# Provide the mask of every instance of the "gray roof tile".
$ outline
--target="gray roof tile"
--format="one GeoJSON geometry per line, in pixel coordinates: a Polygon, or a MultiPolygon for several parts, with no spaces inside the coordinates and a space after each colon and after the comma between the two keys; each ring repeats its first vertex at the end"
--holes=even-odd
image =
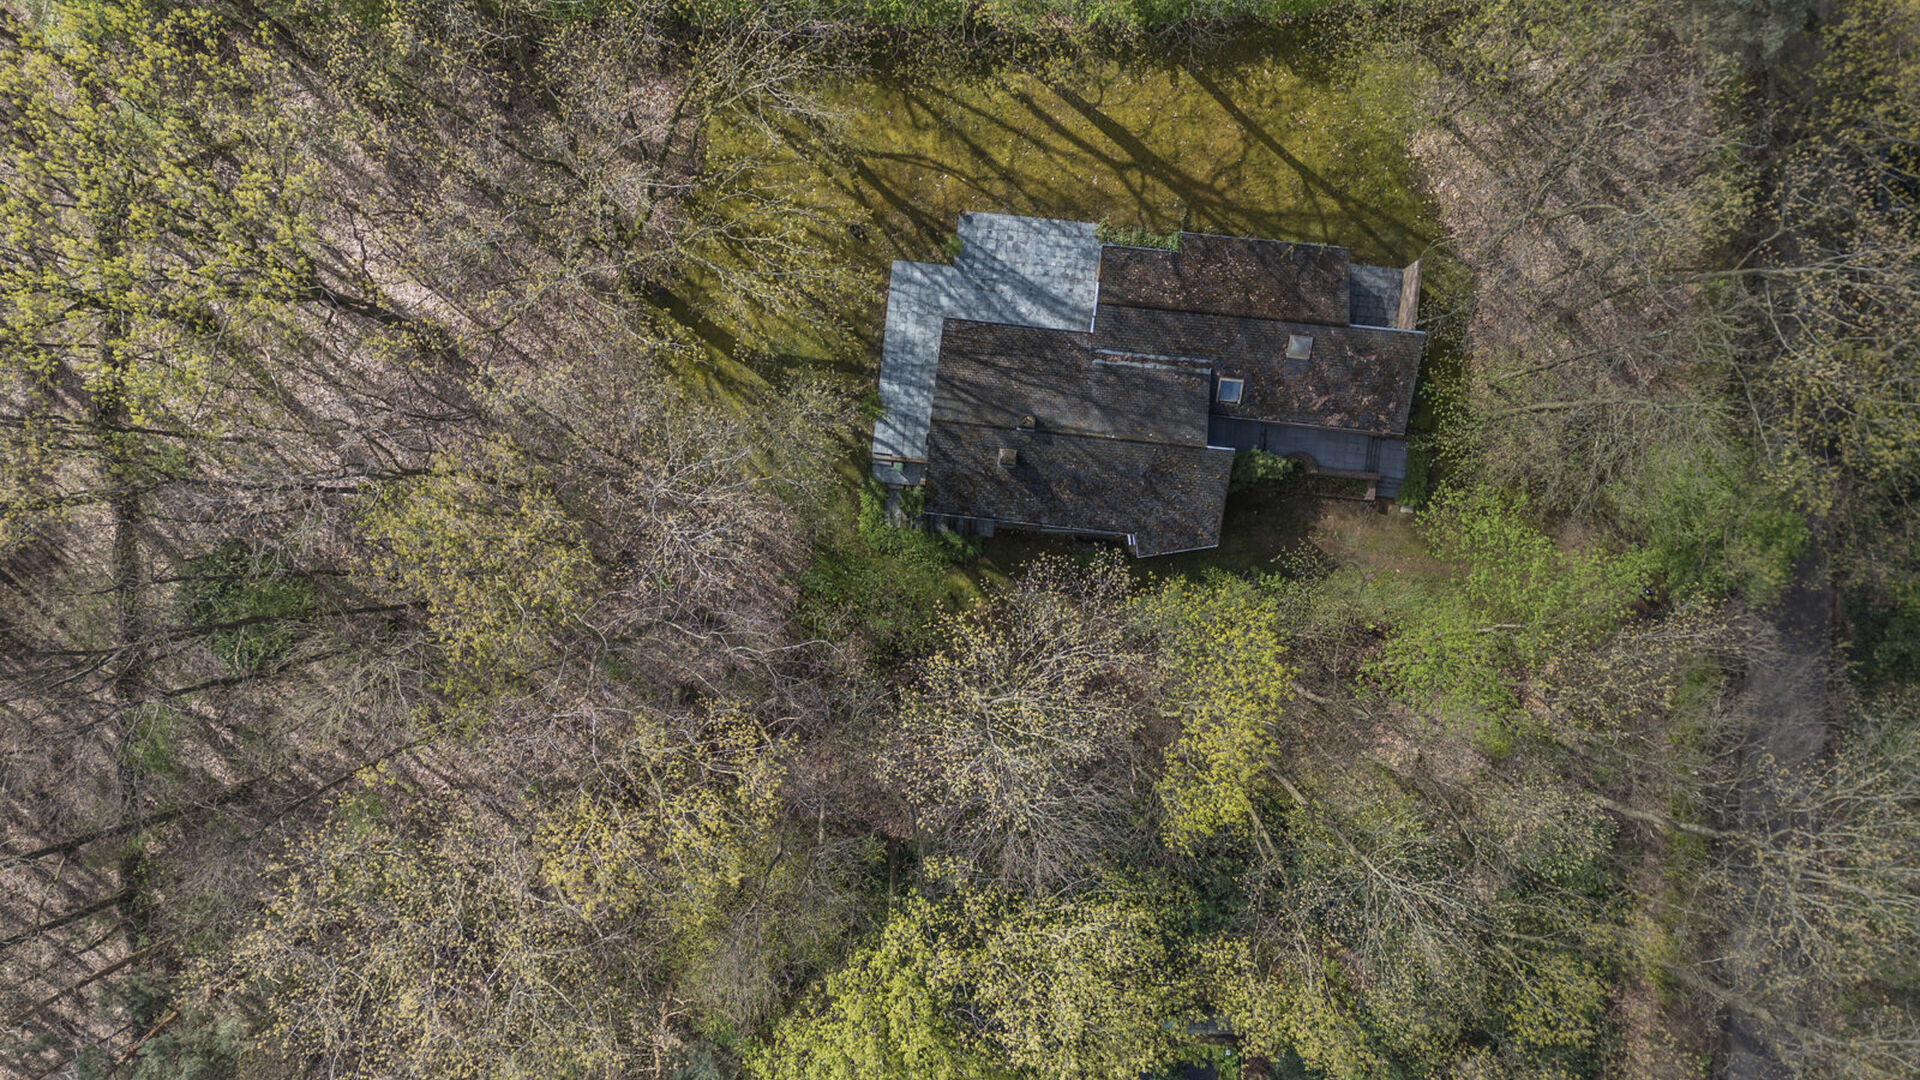
{"type": "Polygon", "coordinates": [[[1351,268],[1350,308],[1352,325],[1392,327],[1398,314],[1404,271],[1396,268],[1355,264],[1351,268]]]}
{"type": "Polygon", "coordinates": [[[876,425],[872,449],[875,459],[923,460],[943,320],[949,316],[1007,324],[1084,331],[1090,328],[1097,289],[1099,246],[1092,223],[975,213],[962,216],[958,231],[964,245],[954,266],[896,261],[892,267],[879,383],[884,412],[876,425]]]}

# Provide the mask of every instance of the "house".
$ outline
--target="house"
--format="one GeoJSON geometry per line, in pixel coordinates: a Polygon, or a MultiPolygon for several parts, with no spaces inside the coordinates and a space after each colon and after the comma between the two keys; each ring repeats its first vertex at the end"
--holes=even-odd
{"type": "Polygon", "coordinates": [[[1396,496],[1406,468],[1406,425],[1426,335],[1414,329],[1420,264],[1401,269],[1353,264],[1343,247],[1183,233],[1173,249],[1103,244],[1093,223],[969,212],[958,223],[961,252],[950,265],[896,261],[892,267],[880,376],[881,413],[871,445],[874,475],[889,486],[923,488],[925,514],[931,524],[986,535],[1005,527],[1110,537],[1142,556],[1217,546],[1234,451],[1255,448],[1300,459],[1310,471],[1365,481],[1370,498],[1396,496]]]}

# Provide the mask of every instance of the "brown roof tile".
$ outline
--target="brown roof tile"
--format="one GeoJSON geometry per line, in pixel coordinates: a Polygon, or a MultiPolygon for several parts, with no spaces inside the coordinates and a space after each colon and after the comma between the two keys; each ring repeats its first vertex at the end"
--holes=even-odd
{"type": "Polygon", "coordinates": [[[1205,445],[1211,382],[1206,367],[1095,353],[1090,334],[949,319],[943,327],[932,413],[933,422],[961,422],[1016,429],[1030,415],[1037,430],[1198,446],[1205,445]]]}
{"type": "Polygon", "coordinates": [[[1178,251],[1105,245],[1101,250],[1099,300],[1103,303],[1253,318],[1279,319],[1345,326],[1350,320],[1349,251],[1343,247],[1188,233],[1181,233],[1178,251]]]}
{"type": "Polygon", "coordinates": [[[1212,364],[1216,376],[1246,379],[1243,397],[1238,405],[1212,404],[1212,411],[1224,416],[1398,434],[1404,434],[1424,343],[1424,334],[1369,327],[1341,327],[1118,306],[1102,303],[1095,320],[1094,348],[1196,356],[1212,364]],[[1290,334],[1313,337],[1312,353],[1306,361],[1288,361],[1285,354],[1290,334]]]}
{"type": "Polygon", "coordinates": [[[1135,537],[1134,554],[1144,556],[1217,545],[1233,453],[1229,450],[1126,441],[1042,431],[1027,433],[938,420],[930,427],[927,512],[992,519],[1010,526],[1024,525],[1084,533],[1135,537]],[[1015,463],[1004,469],[998,465],[1001,449],[1015,450],[1015,463]]]}

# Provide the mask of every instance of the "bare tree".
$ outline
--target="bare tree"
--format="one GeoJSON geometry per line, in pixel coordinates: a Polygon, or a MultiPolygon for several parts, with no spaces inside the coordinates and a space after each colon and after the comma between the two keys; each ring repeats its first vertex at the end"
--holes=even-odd
{"type": "Polygon", "coordinates": [[[1122,847],[1132,790],[1130,762],[1141,717],[1130,687],[1143,677],[1143,657],[1127,631],[1122,605],[1127,589],[1125,571],[1111,561],[1084,574],[1062,561],[1032,566],[1001,595],[951,623],[952,644],[928,661],[892,720],[879,773],[914,806],[919,825],[951,851],[962,875],[977,870],[991,880],[1049,892],[1087,882],[1103,855],[1122,847]]]}

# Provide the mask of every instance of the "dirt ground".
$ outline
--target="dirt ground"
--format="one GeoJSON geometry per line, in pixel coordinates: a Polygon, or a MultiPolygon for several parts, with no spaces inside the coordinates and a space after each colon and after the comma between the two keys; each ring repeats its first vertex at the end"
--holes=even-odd
{"type": "MultiPolygon", "coordinates": [[[[1824,547],[1817,539],[1795,564],[1793,582],[1772,615],[1776,652],[1756,669],[1737,706],[1758,718],[1739,753],[1743,771],[1777,768],[1792,770],[1805,767],[1826,751],[1831,721],[1830,685],[1833,594],[1824,547]]],[[[1714,1075],[1725,1080],[1783,1080],[1793,1074],[1757,1019],[1736,1008],[1724,1011],[1724,1049],[1714,1075]]],[[[1762,831],[1778,823],[1782,813],[1763,787],[1756,785],[1741,790],[1739,804],[1723,809],[1724,825],[1762,831]]],[[[1734,935],[1737,951],[1740,937],[1765,933],[1764,926],[1734,935]]],[[[1790,957],[1784,963],[1805,963],[1804,958],[1790,957]]],[[[1764,956],[1764,945],[1750,951],[1764,956]]]]}
{"type": "MultiPolygon", "coordinates": [[[[1445,574],[1445,567],[1431,557],[1414,527],[1418,514],[1403,513],[1390,502],[1374,503],[1301,494],[1274,486],[1253,488],[1229,496],[1219,546],[1205,550],[1129,561],[1129,566],[1143,582],[1166,576],[1196,577],[1213,570],[1242,575],[1281,571],[1288,556],[1310,547],[1339,562],[1379,573],[1445,574]]],[[[1102,552],[1122,550],[1115,543],[1048,534],[1004,531],[984,542],[982,556],[966,575],[978,584],[991,585],[1005,580],[1034,558],[1048,554],[1088,560],[1102,552]]]]}

